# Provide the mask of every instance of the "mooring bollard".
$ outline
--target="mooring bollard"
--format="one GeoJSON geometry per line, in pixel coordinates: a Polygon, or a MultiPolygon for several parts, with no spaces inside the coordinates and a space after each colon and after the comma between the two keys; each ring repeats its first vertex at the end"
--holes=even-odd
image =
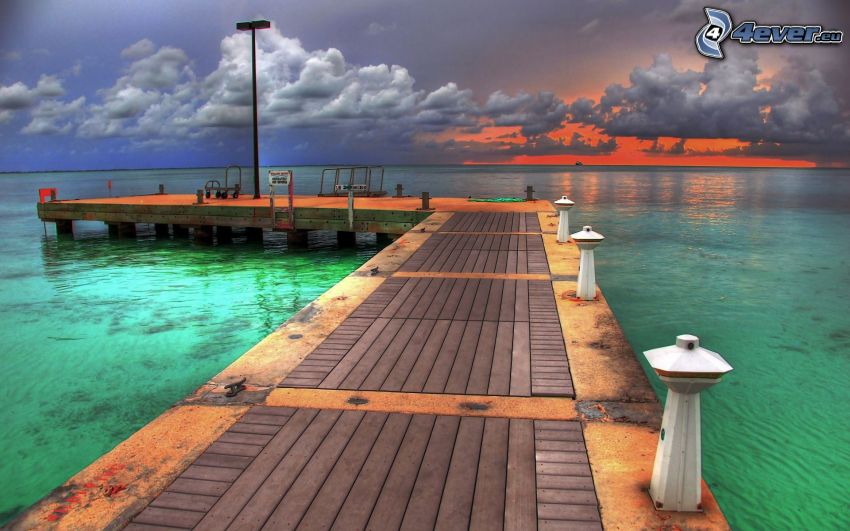
{"type": "Polygon", "coordinates": [[[553,202],[559,214],[559,222],[557,234],[557,241],[561,243],[567,242],[570,236],[569,229],[569,210],[574,206],[574,202],[568,199],[566,195],[553,202]]]}
{"type": "Polygon", "coordinates": [[[198,189],[196,193],[197,201],[196,199],[196,204],[203,204],[204,202],[204,190],[200,189],[198,189]]]}
{"type": "Polygon", "coordinates": [[[395,197],[398,198],[402,198],[403,196],[403,188],[402,184],[397,184],[396,187],[396,193],[395,197]]]}
{"type": "Polygon", "coordinates": [[[701,449],[700,392],[720,382],[722,376],[733,369],[718,353],[699,347],[699,337],[691,335],[678,335],[674,345],[644,352],[645,357],[668,389],[650,487],[650,495],[657,509],[676,511],[701,511],[701,449]]]}
{"type": "Polygon", "coordinates": [[[528,185],[526,189],[526,201],[533,201],[534,199],[534,189],[532,185],[528,185]]]}
{"type": "Polygon", "coordinates": [[[165,188],[164,184],[159,184],[158,189],[158,193],[161,195],[165,194],[165,188]]]}
{"type": "Polygon", "coordinates": [[[429,203],[430,197],[429,192],[422,192],[421,195],[422,207],[418,210],[430,210],[430,206],[429,203]]]}
{"type": "Polygon", "coordinates": [[[604,236],[593,231],[591,226],[584,226],[582,231],[572,234],[572,238],[576,243],[580,250],[580,260],[578,277],[577,282],[577,297],[584,300],[593,300],[596,295],[596,286],[593,249],[598,246],[604,238],[604,236]]]}

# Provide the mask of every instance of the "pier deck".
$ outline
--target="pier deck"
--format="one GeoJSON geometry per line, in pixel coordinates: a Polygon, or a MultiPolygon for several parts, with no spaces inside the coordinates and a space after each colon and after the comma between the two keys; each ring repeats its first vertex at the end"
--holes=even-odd
{"type": "MultiPolygon", "coordinates": [[[[459,199],[438,199],[432,214],[278,329],[192,396],[79,474],[12,525],[24,529],[49,525],[72,529],[126,526],[130,529],[579,529],[668,527],[729,528],[706,485],[702,514],[655,512],[647,492],[661,410],[647,381],[601,293],[597,302],[573,301],[578,255],[573,244],[557,244],[549,203],[478,204],[459,199]],[[107,484],[124,486],[122,495],[105,497],[81,488],[102,480],[108,470],[107,484]],[[224,384],[245,377],[249,387],[234,398],[225,397],[224,384]]],[[[383,197],[373,202],[406,201],[383,197]]]]}

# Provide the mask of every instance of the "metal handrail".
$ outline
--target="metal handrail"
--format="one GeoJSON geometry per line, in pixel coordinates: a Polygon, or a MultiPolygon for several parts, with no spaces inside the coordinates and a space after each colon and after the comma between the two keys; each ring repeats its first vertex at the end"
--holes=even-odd
{"type": "Polygon", "coordinates": [[[339,195],[336,190],[341,180],[345,180],[345,172],[348,174],[347,184],[351,185],[355,184],[355,180],[359,171],[363,171],[364,181],[367,195],[383,192],[384,166],[339,166],[341,167],[327,168],[323,169],[320,178],[320,195],[325,195],[324,185],[324,181],[328,172],[333,172],[334,178],[333,186],[327,195],[339,195]],[[373,190],[371,186],[373,171],[377,172],[380,168],[380,185],[377,189],[373,190]]]}

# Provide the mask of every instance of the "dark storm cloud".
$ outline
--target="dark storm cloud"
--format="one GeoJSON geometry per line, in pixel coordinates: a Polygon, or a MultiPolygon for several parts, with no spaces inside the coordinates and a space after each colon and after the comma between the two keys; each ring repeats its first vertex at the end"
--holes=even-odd
{"type": "Polygon", "coordinates": [[[686,153],[685,145],[688,139],[682,138],[669,147],[666,147],[660,143],[657,137],[650,146],[642,149],[643,152],[659,154],[682,155],[686,153]]]}
{"type": "Polygon", "coordinates": [[[635,68],[630,75],[628,85],[614,84],[608,86],[597,103],[582,98],[569,106],[570,119],[575,122],[594,126],[609,136],[629,136],[647,139],[660,137],[736,139],[756,145],[808,145],[822,153],[839,153],[850,145],[850,130],[846,112],[839,103],[834,92],[816,68],[796,60],[772,77],[763,87],[759,82],[760,70],[755,52],[746,50],[735,54],[720,62],[707,62],[702,71],[677,70],[668,55],[658,55],[649,68],[635,68]]]}
{"type": "Polygon", "coordinates": [[[606,155],[615,151],[618,146],[616,139],[601,140],[593,143],[578,133],[574,133],[567,142],[562,139],[555,139],[544,135],[533,138],[521,143],[504,141],[505,139],[518,137],[510,135],[502,135],[498,138],[487,141],[461,141],[451,140],[444,142],[430,142],[422,144],[418,147],[426,152],[437,154],[441,152],[449,154],[451,162],[461,162],[473,160],[485,160],[489,162],[507,162],[519,156],[537,157],[542,156],[569,156],[606,155]]]}

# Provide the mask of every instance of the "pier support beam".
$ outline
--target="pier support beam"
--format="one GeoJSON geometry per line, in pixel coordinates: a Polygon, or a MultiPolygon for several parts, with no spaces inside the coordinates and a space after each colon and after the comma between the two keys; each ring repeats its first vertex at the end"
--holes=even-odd
{"type": "Polygon", "coordinates": [[[217,239],[219,243],[230,243],[232,240],[232,226],[216,226],[216,233],[217,239]]]}
{"type": "Polygon", "coordinates": [[[399,238],[399,235],[395,234],[387,233],[376,233],[376,242],[380,244],[387,244],[399,238]]]}
{"type": "Polygon", "coordinates": [[[56,220],[55,223],[57,236],[62,235],[73,235],[73,220],[56,220]]]}
{"type": "Polygon", "coordinates": [[[287,245],[291,247],[308,247],[308,230],[294,230],[292,231],[287,231],[287,245]]]}
{"type": "Polygon", "coordinates": [[[156,223],[155,226],[155,233],[157,238],[169,238],[169,228],[168,224],[156,223]]]}
{"type": "Polygon", "coordinates": [[[183,225],[173,224],[172,227],[173,233],[175,238],[180,237],[187,238],[189,235],[189,228],[183,225]]]}
{"type": "Polygon", "coordinates": [[[263,239],[263,229],[259,227],[248,227],[244,230],[248,241],[258,242],[262,243],[263,239]]]}
{"type": "Polygon", "coordinates": [[[356,232],[338,231],[337,234],[337,239],[338,245],[343,246],[352,246],[356,245],[356,232]]]}
{"type": "Polygon", "coordinates": [[[200,226],[195,226],[193,229],[193,238],[196,242],[207,243],[212,243],[213,239],[213,226],[202,225],[200,226]]]}
{"type": "Polygon", "coordinates": [[[118,236],[118,225],[114,223],[107,223],[108,233],[109,237],[112,238],[117,238],[118,236]]]}
{"type": "Polygon", "coordinates": [[[120,238],[136,238],[136,227],[135,223],[118,223],[118,233],[120,238]]]}

